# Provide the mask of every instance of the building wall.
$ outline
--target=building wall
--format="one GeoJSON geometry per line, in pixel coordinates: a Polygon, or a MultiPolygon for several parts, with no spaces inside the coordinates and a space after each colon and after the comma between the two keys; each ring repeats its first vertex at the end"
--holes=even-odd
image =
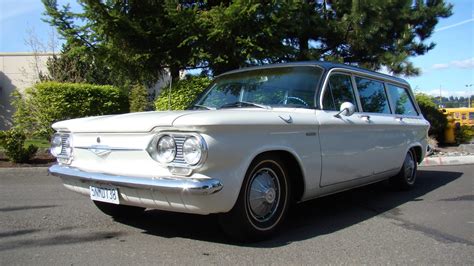
{"type": "Polygon", "coordinates": [[[47,73],[46,63],[47,59],[53,55],[52,53],[44,53],[40,54],[28,53],[0,53],[0,130],[8,129],[11,125],[12,115],[14,111],[11,105],[11,93],[16,90],[22,92],[27,88],[31,86],[39,80],[38,76],[38,72],[47,73]]]}
{"type": "MultiPolygon", "coordinates": [[[[10,128],[12,124],[12,116],[14,112],[11,102],[11,93],[16,90],[17,90],[21,93],[27,88],[39,81],[39,73],[47,74],[47,70],[46,63],[48,59],[53,56],[53,53],[43,53],[39,54],[29,53],[0,53],[0,130],[4,130],[10,128]]],[[[170,83],[170,73],[166,69],[157,83],[149,88],[149,92],[153,98],[158,97],[163,87],[170,83]]],[[[182,78],[186,75],[185,71],[180,72],[180,77],[182,78]]]]}

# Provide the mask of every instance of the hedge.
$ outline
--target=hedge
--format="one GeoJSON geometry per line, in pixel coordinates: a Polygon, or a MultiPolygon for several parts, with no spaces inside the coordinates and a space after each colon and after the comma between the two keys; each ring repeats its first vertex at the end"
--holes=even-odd
{"type": "Polygon", "coordinates": [[[53,132],[51,125],[57,121],[81,117],[123,113],[128,112],[128,96],[116,87],[105,85],[96,85],[76,83],[45,82],[36,84],[31,88],[26,89],[24,95],[15,92],[15,99],[13,103],[16,109],[14,116],[14,126],[33,135],[45,138],[49,138],[53,132]]]}
{"type": "Polygon", "coordinates": [[[183,110],[187,108],[207,87],[211,81],[209,78],[205,77],[188,76],[187,78],[178,81],[173,84],[171,90],[171,108],[169,108],[169,87],[164,87],[155,103],[156,110],[183,110]]]}
{"type": "Polygon", "coordinates": [[[445,142],[444,136],[444,132],[448,123],[446,118],[444,114],[440,111],[438,109],[431,96],[419,92],[416,96],[416,100],[425,119],[430,122],[430,128],[428,134],[436,139],[440,144],[445,142]]]}

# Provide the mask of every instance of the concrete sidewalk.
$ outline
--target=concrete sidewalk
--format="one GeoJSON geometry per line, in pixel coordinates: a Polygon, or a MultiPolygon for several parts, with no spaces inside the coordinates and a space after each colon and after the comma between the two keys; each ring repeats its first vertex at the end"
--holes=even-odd
{"type": "Polygon", "coordinates": [[[419,166],[433,166],[454,165],[474,164],[474,155],[464,155],[462,156],[440,156],[426,157],[423,161],[419,166]]]}

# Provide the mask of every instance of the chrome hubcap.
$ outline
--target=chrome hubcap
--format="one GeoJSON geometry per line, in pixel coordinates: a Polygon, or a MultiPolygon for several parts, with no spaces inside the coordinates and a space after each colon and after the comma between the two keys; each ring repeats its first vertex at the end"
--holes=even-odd
{"type": "Polygon", "coordinates": [[[276,196],[276,192],[275,189],[271,188],[270,188],[265,191],[265,196],[264,196],[266,201],[268,204],[272,204],[275,200],[276,196]]]}
{"type": "Polygon", "coordinates": [[[250,182],[250,193],[248,193],[248,198],[250,213],[254,219],[260,222],[264,222],[268,220],[273,216],[276,211],[278,207],[280,195],[280,186],[277,177],[276,173],[271,169],[267,168],[263,168],[254,174],[250,182]]]}

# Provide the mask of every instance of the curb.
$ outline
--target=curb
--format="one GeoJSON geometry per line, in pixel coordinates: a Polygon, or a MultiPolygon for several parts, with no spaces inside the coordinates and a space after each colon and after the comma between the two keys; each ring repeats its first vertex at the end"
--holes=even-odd
{"type": "Polygon", "coordinates": [[[418,165],[427,167],[432,166],[455,165],[474,164],[474,155],[469,155],[465,156],[455,156],[435,157],[429,157],[425,158],[421,164],[418,165]]]}

